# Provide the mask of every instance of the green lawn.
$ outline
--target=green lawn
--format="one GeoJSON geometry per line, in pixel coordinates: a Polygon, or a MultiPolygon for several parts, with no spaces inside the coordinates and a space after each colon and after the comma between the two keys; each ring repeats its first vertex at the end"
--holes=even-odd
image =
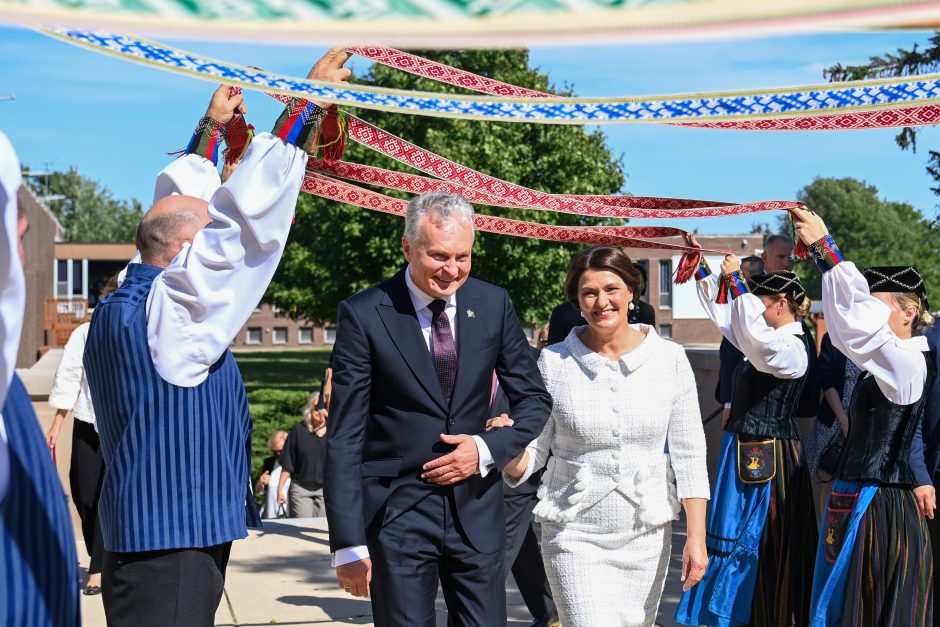
{"type": "Polygon", "coordinates": [[[330,352],[328,348],[304,351],[275,351],[234,353],[236,361],[241,371],[246,386],[254,426],[252,448],[252,477],[254,482],[259,475],[263,460],[268,454],[266,447],[268,438],[277,430],[289,431],[291,427],[302,419],[302,411],[311,393],[319,391],[324,371],[328,363],[330,352]]]}

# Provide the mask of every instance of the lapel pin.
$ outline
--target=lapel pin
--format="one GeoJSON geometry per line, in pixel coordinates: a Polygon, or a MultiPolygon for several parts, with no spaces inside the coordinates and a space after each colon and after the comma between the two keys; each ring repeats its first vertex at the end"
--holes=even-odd
{"type": "Polygon", "coordinates": [[[475,316],[475,312],[471,309],[467,309],[466,312],[467,317],[470,318],[474,318],[475,316]]]}

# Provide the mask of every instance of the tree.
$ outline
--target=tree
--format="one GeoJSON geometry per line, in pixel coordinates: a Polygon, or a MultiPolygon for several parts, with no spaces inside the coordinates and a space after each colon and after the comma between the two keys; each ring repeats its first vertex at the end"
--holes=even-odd
{"type": "MultiPolygon", "coordinates": [[[[940,297],[940,270],[934,262],[940,252],[940,233],[921,213],[908,204],[879,199],[877,188],[852,178],[817,178],[814,182],[802,189],[797,198],[822,216],[843,253],[861,269],[871,265],[917,265],[925,280],[929,296],[940,297]]],[[[820,274],[811,261],[796,265],[797,273],[812,298],[819,298],[821,293],[820,274]]],[[[789,229],[788,217],[780,217],[780,226],[782,233],[789,229]]]]}
{"type": "Polygon", "coordinates": [[[109,189],[98,182],[82,175],[73,167],[66,172],[56,171],[45,177],[27,177],[26,181],[39,196],[60,195],[64,198],[49,201],[49,207],[64,229],[66,241],[101,242],[129,242],[134,240],[136,228],[143,215],[141,203],[135,199],[128,201],[118,200],[113,197],[109,189]]]}
{"type": "MultiPolygon", "coordinates": [[[[384,129],[429,150],[496,177],[541,190],[559,193],[608,194],[619,192],[624,183],[622,161],[612,157],[601,132],[586,133],[582,127],[501,123],[485,123],[366,111],[361,117],[384,129]]],[[[357,291],[386,279],[405,264],[401,251],[402,219],[304,195],[298,203],[296,222],[268,297],[294,316],[321,322],[334,320],[338,302],[357,291]]],[[[522,321],[529,323],[548,319],[551,308],[561,299],[564,275],[577,246],[478,232],[474,249],[473,276],[507,287],[522,321]]],[[[421,52],[417,54],[469,71],[538,90],[553,91],[547,76],[529,67],[527,51],[462,51],[458,52],[421,52]]],[[[450,87],[376,64],[361,82],[393,88],[432,91],[455,91],[450,87]]],[[[599,224],[598,220],[564,214],[476,206],[479,213],[493,213],[512,218],[568,225],[599,224]]],[[[410,170],[360,145],[351,143],[343,159],[393,169],[410,170]]],[[[409,196],[378,189],[401,198],[409,196]]]]}
{"type": "MultiPolygon", "coordinates": [[[[940,33],[935,33],[930,39],[926,48],[922,52],[916,43],[911,50],[899,48],[896,53],[871,57],[868,64],[853,66],[845,66],[837,64],[824,70],[824,76],[835,82],[851,81],[868,79],[896,77],[936,72],[940,67],[940,33]]],[[[926,169],[937,185],[930,189],[936,195],[940,195],[940,152],[930,149],[926,169]]],[[[897,143],[902,150],[909,149],[916,153],[918,128],[905,127],[895,137],[897,143]]]]}

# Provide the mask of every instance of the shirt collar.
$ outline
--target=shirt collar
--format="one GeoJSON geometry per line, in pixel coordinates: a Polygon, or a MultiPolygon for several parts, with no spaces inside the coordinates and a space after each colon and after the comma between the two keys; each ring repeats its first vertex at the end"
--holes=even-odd
{"type": "Polygon", "coordinates": [[[777,333],[783,335],[804,335],[803,327],[801,322],[799,320],[785,324],[775,330],[777,333]]]}
{"type": "Polygon", "coordinates": [[[127,267],[127,271],[125,281],[133,279],[140,280],[151,280],[164,271],[164,269],[154,266],[142,263],[130,263],[127,267]]]}
{"type": "Polygon", "coordinates": [[[629,374],[638,369],[658,350],[657,344],[664,341],[658,335],[653,327],[643,324],[629,325],[635,329],[645,333],[646,337],[635,349],[621,356],[616,360],[610,360],[606,357],[593,351],[584,344],[580,338],[579,331],[586,328],[582,326],[573,328],[564,342],[571,356],[590,372],[595,375],[606,369],[615,370],[629,374]]]}
{"type": "MultiPolygon", "coordinates": [[[[428,307],[429,304],[436,299],[430,296],[417,287],[413,281],[410,272],[410,265],[405,268],[405,281],[416,313],[428,307]]],[[[456,294],[452,294],[448,298],[444,299],[446,302],[446,308],[456,308],[456,294]]]]}

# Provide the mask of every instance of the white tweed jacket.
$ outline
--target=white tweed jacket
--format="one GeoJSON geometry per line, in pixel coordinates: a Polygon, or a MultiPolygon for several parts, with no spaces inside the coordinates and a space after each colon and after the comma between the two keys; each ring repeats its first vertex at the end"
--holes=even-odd
{"type": "Polygon", "coordinates": [[[640,524],[652,528],[677,518],[680,498],[710,498],[706,459],[706,447],[693,372],[682,346],[659,337],[648,325],[635,325],[647,338],[635,349],[614,362],[588,349],[581,341],[576,327],[564,341],[542,350],[538,365],[554,403],[551,415],[541,435],[528,446],[529,465],[521,479],[504,478],[509,485],[516,486],[549,462],[538,493],[539,501],[534,511],[538,520],[564,522],[576,519],[577,514],[617,490],[636,505],[640,524]]]}

